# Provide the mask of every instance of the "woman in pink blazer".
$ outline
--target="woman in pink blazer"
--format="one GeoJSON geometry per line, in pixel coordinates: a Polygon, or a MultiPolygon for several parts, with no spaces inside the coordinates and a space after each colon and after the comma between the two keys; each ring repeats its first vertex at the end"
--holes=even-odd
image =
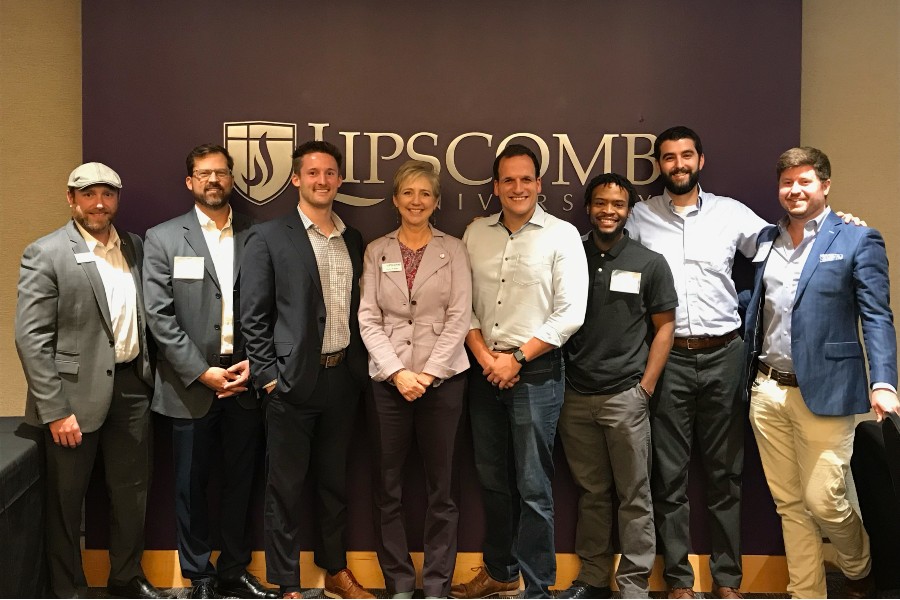
{"type": "Polygon", "coordinates": [[[400,167],[393,181],[393,202],[400,216],[400,228],[371,242],[365,252],[359,321],[362,337],[369,352],[369,372],[373,382],[367,408],[375,449],[375,480],[376,528],[380,541],[378,556],[388,591],[396,598],[411,598],[416,584],[415,568],[409,555],[401,505],[405,462],[411,442],[415,437],[425,468],[427,500],[425,523],[423,586],[426,597],[448,597],[456,559],[458,511],[451,490],[455,445],[463,408],[465,380],[461,373],[470,366],[463,345],[471,319],[471,274],[466,250],[461,241],[433,228],[429,222],[440,196],[440,181],[431,163],[410,160],[400,167]]]}

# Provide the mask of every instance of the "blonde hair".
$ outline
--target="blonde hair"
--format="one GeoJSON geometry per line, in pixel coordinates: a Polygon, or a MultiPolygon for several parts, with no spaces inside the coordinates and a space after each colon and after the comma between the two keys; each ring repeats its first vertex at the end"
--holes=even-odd
{"type": "Polygon", "coordinates": [[[396,196],[399,194],[402,184],[409,180],[419,177],[425,177],[430,183],[435,200],[439,200],[441,195],[441,189],[439,176],[432,164],[428,162],[416,160],[409,160],[400,166],[393,178],[393,195],[396,196]]]}

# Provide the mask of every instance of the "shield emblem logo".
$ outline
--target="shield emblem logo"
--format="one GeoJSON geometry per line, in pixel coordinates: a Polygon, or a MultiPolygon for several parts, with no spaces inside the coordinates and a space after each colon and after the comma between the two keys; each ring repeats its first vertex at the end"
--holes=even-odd
{"type": "Polygon", "coordinates": [[[248,200],[258,205],[264,205],[279,195],[289,184],[292,172],[292,160],[291,155],[296,144],[296,124],[259,121],[224,123],[224,145],[234,160],[234,189],[248,200]]]}

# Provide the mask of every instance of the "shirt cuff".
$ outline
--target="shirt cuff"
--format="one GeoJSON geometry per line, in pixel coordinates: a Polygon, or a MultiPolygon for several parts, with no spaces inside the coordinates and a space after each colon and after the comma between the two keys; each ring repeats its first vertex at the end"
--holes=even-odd
{"type": "Polygon", "coordinates": [[[882,389],[886,389],[891,391],[895,394],[897,394],[897,389],[892,385],[888,383],[884,382],[877,382],[872,385],[872,390],[882,389]]]}

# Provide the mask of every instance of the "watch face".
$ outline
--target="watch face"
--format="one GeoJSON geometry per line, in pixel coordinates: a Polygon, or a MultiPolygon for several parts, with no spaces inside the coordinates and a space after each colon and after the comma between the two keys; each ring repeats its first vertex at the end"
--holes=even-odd
{"type": "Polygon", "coordinates": [[[518,363],[523,364],[527,361],[526,360],[524,353],[520,350],[516,350],[513,354],[513,356],[518,363]]]}

